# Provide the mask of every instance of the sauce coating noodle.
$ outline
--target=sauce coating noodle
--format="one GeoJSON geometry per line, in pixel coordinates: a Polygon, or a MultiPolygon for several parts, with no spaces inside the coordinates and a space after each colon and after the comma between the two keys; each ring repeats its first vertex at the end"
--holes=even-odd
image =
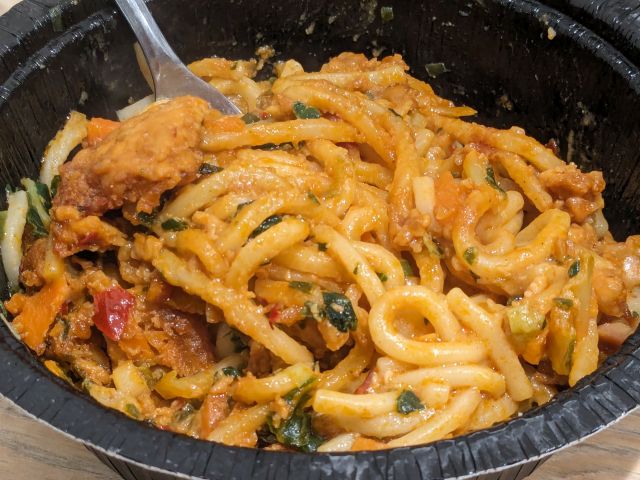
{"type": "Polygon", "coordinates": [[[11,193],[2,242],[3,263],[15,292],[6,305],[13,329],[53,373],[82,388],[102,404],[165,429],[228,444],[310,452],[389,448],[420,444],[488,427],[542,402],[587,376],[637,328],[640,285],[640,236],[615,242],[602,215],[604,182],[599,172],[582,172],[518,128],[499,130],[461,119],[476,112],[438,97],[429,85],[411,77],[400,55],[375,60],[345,52],[312,73],[293,60],[277,64],[274,79],[257,81],[258,62],[207,58],[189,66],[195,73],[230,96],[245,114],[225,117],[197,98],[185,97],[154,103],[121,123],[89,118],[75,112],[47,149],[39,183],[24,179],[25,192],[11,193]],[[82,142],[82,150],[66,162],[71,150],[82,142]]]}

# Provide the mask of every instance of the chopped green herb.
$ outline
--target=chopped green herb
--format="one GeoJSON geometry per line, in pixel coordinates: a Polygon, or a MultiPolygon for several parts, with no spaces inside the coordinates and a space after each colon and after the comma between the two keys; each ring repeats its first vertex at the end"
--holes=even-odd
{"type": "Polygon", "coordinates": [[[475,261],[477,256],[477,252],[475,248],[476,247],[468,247],[463,254],[463,257],[467,264],[472,265],[475,261]]]}
{"type": "Polygon", "coordinates": [[[640,313],[636,311],[632,311],[631,314],[634,319],[638,319],[640,317],[640,313]]]}
{"type": "Polygon", "coordinates": [[[382,282],[386,282],[388,280],[388,276],[383,272],[376,272],[377,275],[382,282]]]}
{"type": "Polygon", "coordinates": [[[186,420],[193,415],[196,411],[194,407],[191,403],[186,403],[182,408],[175,413],[174,418],[175,422],[180,423],[186,420]]]}
{"type": "Polygon", "coordinates": [[[37,237],[46,237],[48,234],[48,229],[50,222],[50,217],[48,211],[51,205],[51,199],[48,188],[46,185],[28,178],[24,178],[20,181],[26,190],[28,201],[28,210],[26,219],[33,229],[33,234],[37,237]]]}
{"type": "Polygon", "coordinates": [[[312,192],[311,191],[307,192],[307,198],[311,200],[314,203],[318,205],[320,205],[320,202],[316,195],[312,192]]]}
{"type": "Polygon", "coordinates": [[[502,193],[505,193],[504,189],[498,184],[495,178],[494,169],[490,166],[486,168],[486,174],[485,179],[490,186],[502,193]]]}
{"type": "Polygon", "coordinates": [[[293,403],[297,403],[298,399],[306,393],[310,388],[312,384],[316,381],[316,377],[312,376],[299,385],[299,386],[292,389],[282,396],[282,399],[291,405],[293,403]]]}
{"type": "Polygon", "coordinates": [[[295,404],[293,411],[287,418],[282,420],[277,426],[274,424],[272,415],[267,420],[267,425],[269,430],[278,442],[286,446],[296,448],[308,453],[315,452],[324,439],[317,434],[313,429],[311,422],[311,412],[305,407],[310,397],[308,390],[310,385],[314,380],[313,376],[309,381],[285,395],[283,399],[291,404],[295,404]]]}
{"type": "Polygon", "coordinates": [[[321,242],[319,242],[318,244],[317,242],[318,250],[323,252],[327,250],[327,243],[321,242]]]}
{"type": "Polygon", "coordinates": [[[393,7],[389,6],[382,6],[380,10],[380,13],[383,24],[391,21],[394,19],[394,14],[393,7]]]}
{"type": "Polygon", "coordinates": [[[350,301],[345,295],[335,292],[323,292],[323,299],[325,307],[325,312],[329,322],[341,332],[345,332],[355,330],[357,326],[357,319],[352,305],[350,301]]]}
{"type": "Polygon", "coordinates": [[[450,71],[446,68],[445,64],[441,62],[431,63],[425,65],[425,69],[430,77],[435,78],[444,73],[450,71]]]}
{"type": "Polygon", "coordinates": [[[42,221],[42,220],[35,209],[30,206],[29,207],[26,218],[28,224],[32,227],[32,232],[35,237],[40,238],[46,237],[49,234],[42,221]]]}
{"type": "Polygon", "coordinates": [[[280,222],[282,222],[283,218],[281,215],[272,215],[267,218],[251,233],[249,237],[250,239],[254,238],[280,222]]]}
{"type": "Polygon", "coordinates": [[[279,427],[275,428],[270,424],[270,430],[275,436],[279,443],[290,447],[294,447],[308,453],[315,452],[324,439],[315,433],[312,427],[310,413],[300,408],[302,401],[294,411],[286,420],[282,421],[279,427]]]}
{"type": "Polygon", "coordinates": [[[61,179],[60,175],[55,175],[52,180],[51,183],[50,189],[50,193],[51,199],[55,197],[57,193],[61,179]]]}
{"type": "Polygon", "coordinates": [[[250,124],[255,123],[260,121],[260,117],[253,113],[250,113],[250,112],[245,114],[241,117],[242,121],[246,124],[250,124]]]}
{"type": "Polygon", "coordinates": [[[210,175],[210,174],[217,173],[223,170],[223,168],[213,164],[209,163],[202,163],[200,167],[199,168],[198,173],[203,176],[210,175]]]}
{"type": "Polygon", "coordinates": [[[4,303],[5,302],[0,300],[0,316],[1,316],[6,320],[8,321],[10,318],[9,314],[4,304],[4,303]]]}
{"type": "Polygon", "coordinates": [[[574,336],[569,342],[566,353],[565,354],[565,365],[567,369],[567,370],[571,370],[571,368],[573,364],[573,355],[575,347],[576,340],[574,336]]]}
{"type": "Polygon", "coordinates": [[[302,315],[306,318],[311,318],[317,321],[322,321],[326,315],[324,311],[320,307],[317,303],[310,301],[306,301],[302,311],[302,315]]]}
{"type": "Polygon", "coordinates": [[[358,262],[353,269],[352,272],[354,275],[358,275],[360,265],[358,262]]]}
{"type": "Polygon", "coordinates": [[[408,260],[404,259],[400,259],[400,261],[405,277],[415,276],[415,274],[411,265],[408,260]]]}
{"type": "Polygon", "coordinates": [[[228,376],[236,378],[240,377],[241,375],[240,371],[236,367],[228,366],[230,367],[225,367],[222,369],[222,373],[226,376],[228,376]]]}
{"type": "Polygon", "coordinates": [[[289,287],[295,289],[299,290],[305,293],[309,293],[312,290],[313,286],[311,283],[302,281],[292,281],[290,282],[289,283],[289,287]]]}
{"type": "Polygon", "coordinates": [[[63,328],[62,335],[62,339],[65,340],[67,339],[70,331],[70,324],[68,320],[66,318],[58,316],[59,317],[57,317],[62,325],[62,330],[63,328]]]}
{"type": "Polygon", "coordinates": [[[412,412],[422,410],[425,408],[416,394],[409,390],[403,390],[399,395],[396,402],[396,410],[401,414],[406,415],[412,412]]]}
{"type": "Polygon", "coordinates": [[[428,253],[432,256],[442,259],[444,256],[444,252],[440,245],[427,234],[423,236],[423,243],[427,249],[428,253]]]}
{"type": "Polygon", "coordinates": [[[150,213],[144,212],[138,212],[136,215],[137,220],[144,225],[148,226],[152,225],[155,220],[157,214],[157,210],[154,209],[154,211],[150,213]]]}
{"type": "Polygon", "coordinates": [[[275,150],[279,147],[276,144],[272,143],[266,143],[268,144],[264,144],[252,147],[255,149],[266,150],[275,150]]]}
{"type": "Polygon", "coordinates": [[[38,196],[39,196],[45,211],[48,212],[51,207],[51,198],[49,188],[47,185],[36,181],[35,186],[38,196]]]}
{"type": "Polygon", "coordinates": [[[168,231],[181,231],[187,229],[188,225],[186,221],[174,218],[170,218],[162,222],[161,226],[163,230],[168,231]]]}
{"type": "Polygon", "coordinates": [[[580,260],[575,260],[570,266],[568,270],[568,273],[569,277],[573,277],[577,275],[580,271],[580,260]]]}
{"type": "Polygon", "coordinates": [[[554,303],[560,308],[564,310],[569,310],[573,307],[574,303],[571,299],[558,297],[554,299],[554,303]]]}
{"type": "Polygon", "coordinates": [[[319,110],[313,107],[305,105],[305,104],[299,101],[295,101],[293,105],[292,109],[295,116],[300,119],[318,119],[321,115],[319,110]]]}
{"type": "Polygon", "coordinates": [[[140,412],[136,406],[133,404],[129,403],[125,405],[125,412],[130,416],[136,419],[140,418],[140,412]]]}
{"type": "Polygon", "coordinates": [[[234,217],[237,216],[240,211],[245,207],[253,203],[253,200],[251,200],[246,202],[240,203],[237,205],[236,210],[234,217]]]}

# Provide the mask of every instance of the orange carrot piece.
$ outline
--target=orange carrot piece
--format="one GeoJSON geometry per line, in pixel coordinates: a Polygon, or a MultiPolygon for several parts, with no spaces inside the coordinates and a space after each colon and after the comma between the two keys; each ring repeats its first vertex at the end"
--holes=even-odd
{"type": "Polygon", "coordinates": [[[102,142],[105,137],[120,126],[120,122],[110,120],[98,117],[94,117],[87,123],[87,142],[89,146],[94,146],[102,142]]]}
{"type": "Polygon", "coordinates": [[[454,219],[463,204],[463,194],[462,189],[454,179],[451,172],[447,171],[440,174],[434,183],[435,197],[435,205],[434,212],[436,219],[445,224],[447,220],[454,219]]]}
{"type": "MultiPolygon", "coordinates": [[[[39,355],[43,354],[45,347],[45,339],[50,328],[62,306],[68,298],[70,290],[65,277],[61,276],[52,282],[45,285],[41,290],[31,297],[22,297],[16,306],[20,309],[20,313],[14,319],[12,325],[25,344],[39,355]]],[[[13,306],[10,301],[7,306],[11,312],[13,306]]]]}

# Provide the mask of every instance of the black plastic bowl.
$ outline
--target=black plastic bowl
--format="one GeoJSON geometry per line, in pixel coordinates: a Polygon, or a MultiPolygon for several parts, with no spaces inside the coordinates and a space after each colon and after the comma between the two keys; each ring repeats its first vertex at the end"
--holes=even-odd
{"type": "MultiPolygon", "coordinates": [[[[428,79],[440,94],[478,109],[480,120],[496,126],[520,125],[544,143],[551,138],[559,140],[564,155],[586,168],[603,170],[608,183],[606,215],[617,238],[640,231],[640,71],[617,50],[590,31],[556,11],[532,1],[487,0],[359,1],[300,0],[258,1],[157,0],[150,6],[177,52],[186,62],[214,54],[234,58],[251,56],[259,45],[273,45],[279,58],[297,58],[311,69],[344,50],[403,54],[414,75],[428,79]],[[444,62],[448,71],[434,79],[427,78],[426,64],[444,62]],[[382,23],[379,7],[393,6],[394,20],[382,23]]],[[[546,405],[487,430],[418,447],[372,452],[332,454],[285,453],[232,447],[200,441],[156,429],[102,407],[53,376],[0,324],[0,393],[37,418],[80,441],[128,479],[158,479],[191,477],[220,479],[355,478],[523,478],[551,453],[581,440],[623,417],[640,403],[640,334],[635,334],[593,374],[546,405]]],[[[94,115],[113,116],[113,111],[148,93],[133,56],[131,32],[112,4],[97,0],[76,0],[50,5],[42,1],[24,2],[0,19],[0,121],[0,183],[17,184],[21,176],[35,176],[43,149],[73,108],[94,115]]]]}

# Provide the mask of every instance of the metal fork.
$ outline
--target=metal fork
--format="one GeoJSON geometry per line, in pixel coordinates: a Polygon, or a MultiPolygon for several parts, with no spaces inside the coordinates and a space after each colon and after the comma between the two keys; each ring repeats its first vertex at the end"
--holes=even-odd
{"type": "Polygon", "coordinates": [[[172,98],[183,95],[192,95],[205,99],[214,108],[225,114],[237,114],[242,113],[232,102],[216,89],[192,73],[177,56],[167,42],[143,0],[115,0],[137,38],[146,58],[154,82],[156,99],[172,98]]]}

